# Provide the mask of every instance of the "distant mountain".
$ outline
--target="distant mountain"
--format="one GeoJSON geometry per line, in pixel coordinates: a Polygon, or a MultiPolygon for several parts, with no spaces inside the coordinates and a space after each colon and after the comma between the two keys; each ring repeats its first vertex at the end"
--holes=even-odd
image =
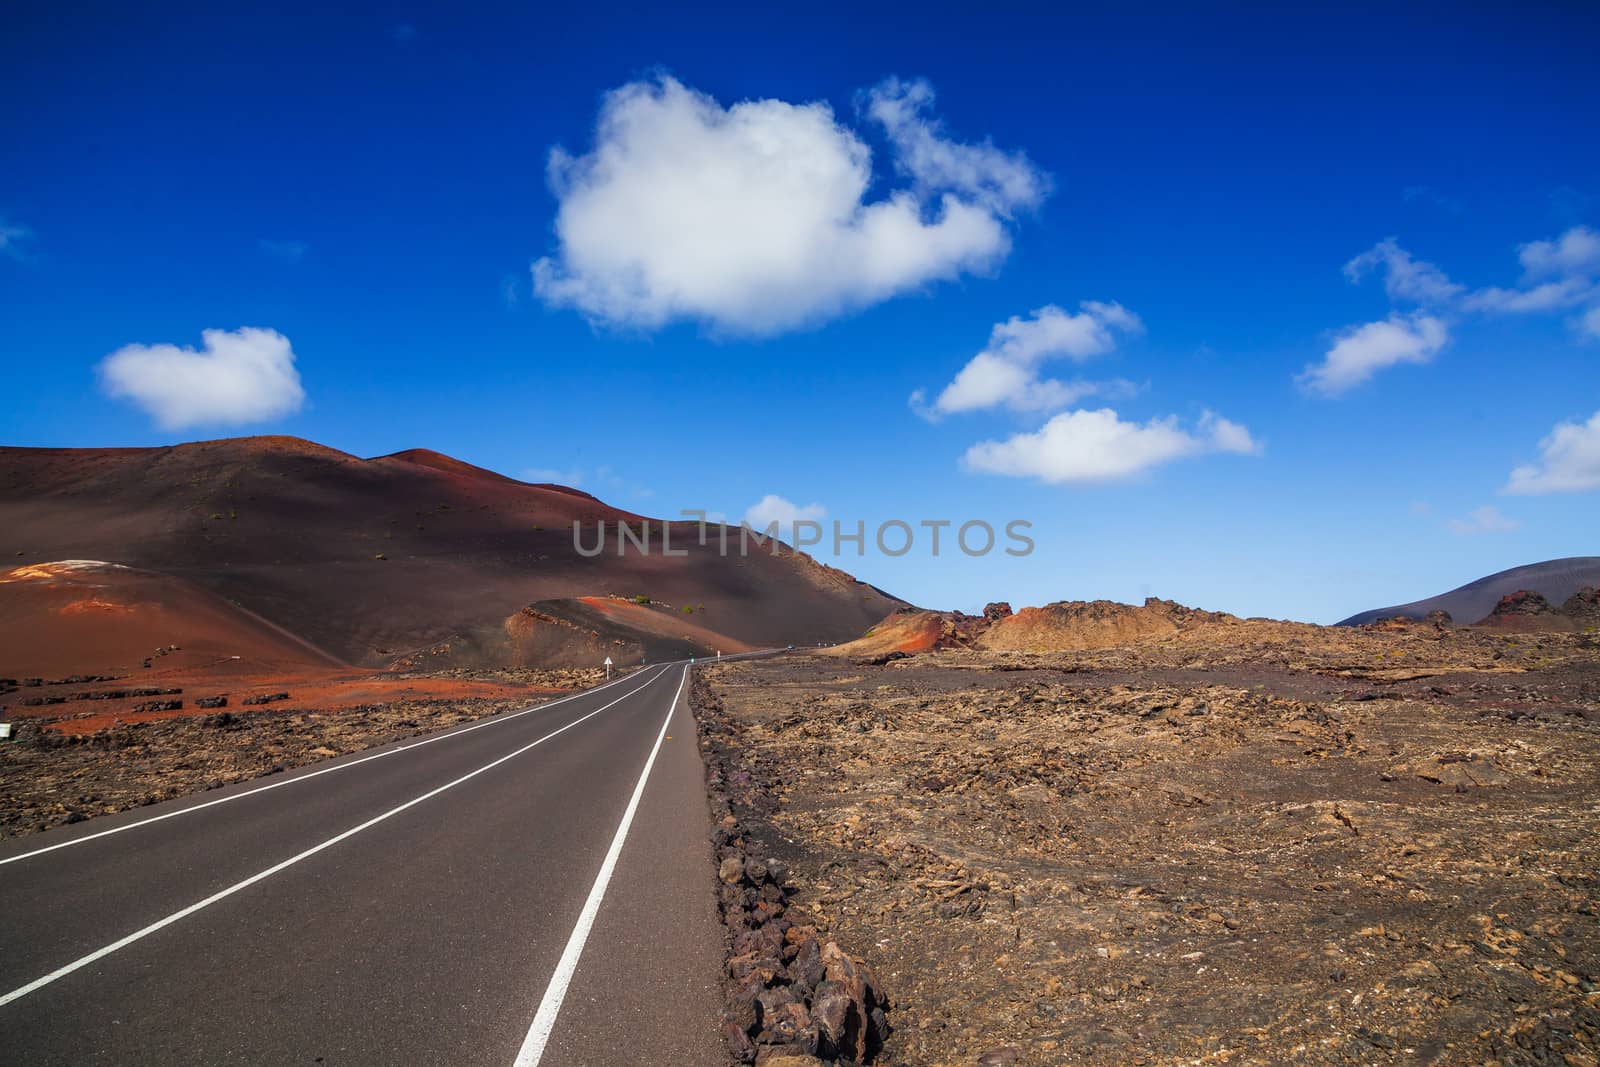
{"type": "Polygon", "coordinates": [[[1434,611],[1445,610],[1457,624],[1472,624],[1489,617],[1504,596],[1520,591],[1536,592],[1552,605],[1560,605],[1584,587],[1600,587],[1600,555],[1559,559],[1517,567],[1484,577],[1446,593],[1407,604],[1364,611],[1343,620],[1337,625],[1363,625],[1380,619],[1398,617],[1421,619],[1434,611]]]}
{"type": "MultiPolygon", "coordinates": [[[[791,549],[752,544],[741,557],[735,531],[723,556],[714,526],[702,547],[696,523],[672,523],[670,557],[662,552],[662,522],[651,519],[650,552],[617,554],[616,521],[639,529],[644,518],[567,487],[526,483],[420,448],[368,460],[292,437],[250,437],[139,449],[41,449],[0,447],[0,568],[74,560],[102,561],[180,580],[234,605],[342,662],[359,665],[534,665],[545,654],[561,660],[611,653],[619,661],[695,650],[830,642],[855,637],[904,602],[791,549]],[[593,545],[597,521],[608,523],[605,553],[586,557],[574,548],[573,522],[582,522],[586,547],[593,545]]],[[[0,585],[1,615],[14,627],[28,625],[19,582],[0,585]]],[[[153,632],[138,647],[161,644],[153,632]]]]}

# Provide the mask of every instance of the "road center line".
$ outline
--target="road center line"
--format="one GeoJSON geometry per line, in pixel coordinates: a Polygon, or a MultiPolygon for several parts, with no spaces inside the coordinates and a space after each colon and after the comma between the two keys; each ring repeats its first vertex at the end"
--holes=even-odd
{"type": "Polygon", "coordinates": [[[682,695],[689,671],[685,665],[677,693],[674,697],[599,872],[514,1063],[514,1067],[538,1067],[552,1032],[565,996],[609,883],[656,758],[682,695]]]}
{"type": "MultiPolygon", "coordinates": [[[[565,732],[649,687],[662,675],[658,673],[651,681],[543,736],[458,778],[330,838],[283,861],[186,907],[0,997],[0,1006],[4,1006],[122,949],[343,841],[512,759],[565,732]]],[[[620,838],[613,848],[620,847],[620,838]]]]}
{"type": "Polygon", "coordinates": [[[574,693],[509,714],[493,717],[466,727],[451,730],[414,742],[308,773],[299,775],[158,815],[9,857],[0,859],[1,866],[205,809],[343,770],[511,720],[598,692],[638,676],[634,673],[600,686],[574,693]]]}

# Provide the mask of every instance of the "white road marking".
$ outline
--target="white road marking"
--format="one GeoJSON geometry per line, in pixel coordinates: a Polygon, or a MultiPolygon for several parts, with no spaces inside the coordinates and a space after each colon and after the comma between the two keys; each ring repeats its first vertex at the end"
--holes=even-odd
{"type": "Polygon", "coordinates": [[[514,1063],[514,1067],[538,1067],[552,1032],[563,1001],[604,896],[661,745],[681,699],[690,668],[685,666],[679,689],[672,702],[603,863],[514,1063]]]}
{"type": "Polygon", "coordinates": [[[549,701],[512,713],[491,718],[467,727],[451,730],[410,744],[406,744],[367,756],[222,797],[16,855],[0,859],[1,866],[209,808],[353,767],[450,738],[547,709],[582,696],[590,695],[638,676],[627,675],[611,682],[549,701]]]}
{"type": "Polygon", "coordinates": [[[444,785],[440,786],[207,897],[0,997],[0,1006],[10,1003],[89,965],[341,842],[520,755],[595,716],[646,688],[662,675],[658,674],[651,681],[557,729],[444,785]]]}

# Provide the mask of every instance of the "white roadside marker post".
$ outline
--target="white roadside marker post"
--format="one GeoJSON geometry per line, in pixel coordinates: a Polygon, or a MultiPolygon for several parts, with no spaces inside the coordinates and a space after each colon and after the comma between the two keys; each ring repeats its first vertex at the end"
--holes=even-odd
{"type": "Polygon", "coordinates": [[[606,673],[606,678],[608,681],[611,679],[613,662],[609,655],[604,662],[606,673]]]}

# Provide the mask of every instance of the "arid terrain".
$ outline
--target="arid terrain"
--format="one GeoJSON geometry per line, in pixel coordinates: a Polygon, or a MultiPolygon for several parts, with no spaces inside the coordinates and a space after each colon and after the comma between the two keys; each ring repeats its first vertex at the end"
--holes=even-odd
{"type": "Polygon", "coordinates": [[[276,678],[264,688],[251,678],[219,679],[187,676],[185,686],[142,683],[131,688],[161,690],[170,697],[91,699],[88,693],[125,693],[130,687],[119,681],[26,687],[0,695],[0,700],[25,703],[5,713],[15,731],[0,760],[0,837],[23,834],[256,778],[465,722],[525,708],[603,679],[603,669],[592,670],[404,673],[381,675],[339,672],[276,678]],[[60,693],[64,703],[28,706],[24,701],[60,693]],[[160,703],[182,704],[181,709],[140,711],[133,708],[160,703]],[[223,693],[231,693],[225,706],[206,706],[223,693]],[[197,705],[195,692],[212,694],[197,705]]]}
{"type": "Polygon", "coordinates": [[[1143,608],[1057,604],[1032,617],[995,606],[990,622],[901,614],[844,650],[710,667],[696,690],[704,746],[750,854],[770,856],[788,870],[784,925],[811,928],[867,962],[892,1004],[881,1062],[911,1064],[1596,1064],[1600,1047],[1600,637],[1563,616],[1555,633],[1425,622],[1337,628],[1234,619],[1152,601],[1143,608]],[[1006,649],[977,647],[1008,617],[1006,649]],[[1036,651],[1053,626],[1059,651],[1036,651]]]}
{"type": "Polygon", "coordinates": [[[712,808],[715,893],[727,935],[725,1041],[736,1063],[938,1065],[1399,1063],[1600,1065],[1600,591],[1600,559],[1579,556],[1505,571],[1359,626],[1326,627],[1234,617],[1161,600],[988,606],[980,615],[922,610],[786,547],[723,555],[688,523],[653,532],[651,553],[578,553],[571,524],[644,520],[572,489],[520,482],[421,449],[367,460],[291,438],[249,438],[145,450],[0,449],[0,527],[10,539],[0,577],[0,719],[13,729],[0,751],[0,837],[19,835],[283,771],[465,721],[517,710],[600,681],[602,667],[840,640],[832,647],[702,668],[692,691],[712,808]]]}

